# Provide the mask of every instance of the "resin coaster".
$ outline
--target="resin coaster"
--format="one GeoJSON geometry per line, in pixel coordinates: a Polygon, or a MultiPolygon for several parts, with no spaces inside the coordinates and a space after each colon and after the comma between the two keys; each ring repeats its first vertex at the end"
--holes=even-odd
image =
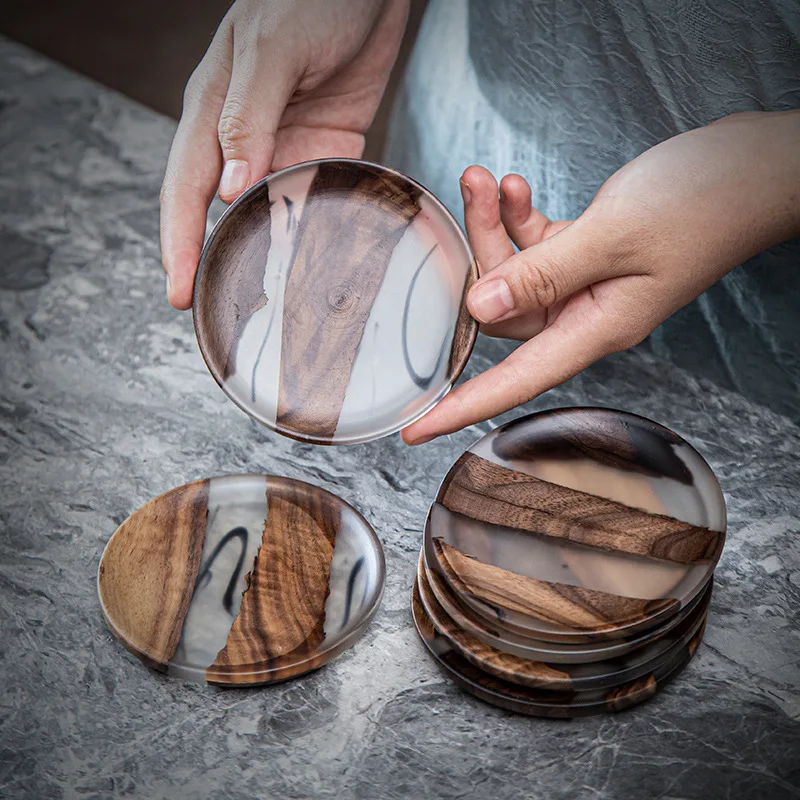
{"type": "Polygon", "coordinates": [[[639,679],[603,689],[579,691],[548,691],[510,683],[480,670],[460,655],[446,638],[438,634],[427,616],[415,581],[412,599],[412,612],[415,625],[422,642],[441,670],[457,684],[481,700],[514,712],[544,717],[569,718],[620,711],[647,700],[685,667],[693,656],[702,638],[705,626],[704,622],[688,643],[675,651],[668,660],[639,679]]]}
{"type": "Polygon", "coordinates": [[[283,680],[318,668],[358,640],[377,611],[384,585],[385,565],[381,544],[364,518],[336,495],[303,482],[270,476],[246,475],[201,480],[176,488],[150,501],[122,523],[105,547],[98,573],[99,598],[106,621],[123,644],[149,666],[183,679],[220,685],[257,685],[283,680]]]}
{"type": "Polygon", "coordinates": [[[193,309],[197,339],[209,369],[225,393],[249,415],[281,434],[312,443],[339,444],[367,441],[399,431],[430,409],[450,390],[467,362],[477,334],[477,324],[466,310],[464,295],[478,273],[467,239],[450,213],[429,191],[400,173],[368,162],[332,159],[304,163],[274,173],[245,192],[222,216],[205,244],[195,283],[193,309]]]}
{"type": "Polygon", "coordinates": [[[680,624],[657,639],[621,657],[609,660],[580,664],[549,664],[518,657],[487,645],[457,626],[437,601],[426,580],[421,558],[417,574],[417,589],[426,614],[438,633],[445,638],[459,654],[479,669],[512,683],[552,690],[578,690],[609,687],[637,679],[659,667],[672,657],[675,650],[686,646],[705,621],[711,596],[710,592],[704,596],[704,602],[698,605],[680,624]]]}
{"type": "Polygon", "coordinates": [[[504,425],[485,436],[461,456],[444,479],[428,517],[425,532],[426,564],[443,576],[460,600],[484,619],[512,633],[560,643],[624,638],[662,624],[693,600],[710,579],[725,542],[726,513],[723,495],[711,468],[689,444],[663,426],[631,414],[611,410],[575,408],[537,413],[504,425]]]}
{"type": "Polygon", "coordinates": [[[477,615],[460,600],[442,577],[425,564],[424,575],[436,599],[458,628],[469,633],[484,644],[522,658],[554,664],[585,664],[619,658],[659,639],[682,623],[687,616],[691,615],[696,607],[706,601],[706,593],[710,594],[710,583],[686,606],[664,622],[661,626],[636,633],[624,639],[599,639],[590,643],[580,642],[567,642],[559,643],[517,634],[477,615]]]}

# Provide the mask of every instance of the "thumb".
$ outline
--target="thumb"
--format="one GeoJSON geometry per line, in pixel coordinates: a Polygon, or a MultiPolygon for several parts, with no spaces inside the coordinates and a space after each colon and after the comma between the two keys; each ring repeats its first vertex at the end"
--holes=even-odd
{"type": "Polygon", "coordinates": [[[612,258],[596,225],[587,216],[583,216],[545,240],[517,253],[488,273],[473,285],[467,298],[468,309],[474,318],[484,324],[495,323],[545,309],[567,299],[578,290],[599,281],[621,274],[619,259],[612,258]]]}

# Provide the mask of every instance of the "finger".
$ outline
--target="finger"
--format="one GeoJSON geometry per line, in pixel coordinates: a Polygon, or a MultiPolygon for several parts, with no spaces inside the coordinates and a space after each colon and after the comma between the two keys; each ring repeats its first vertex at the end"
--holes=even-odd
{"type": "Polygon", "coordinates": [[[465,210],[465,223],[467,232],[481,275],[485,274],[510,257],[515,251],[501,220],[497,181],[489,171],[479,166],[470,166],[464,173],[461,179],[461,187],[465,210]]]}
{"type": "Polygon", "coordinates": [[[500,209],[501,221],[511,239],[521,251],[537,244],[567,226],[570,221],[561,221],[551,222],[546,216],[531,205],[531,189],[527,181],[520,175],[511,174],[504,177],[500,184],[500,209]]]}
{"type": "Polygon", "coordinates": [[[618,348],[613,332],[588,290],[570,303],[556,323],[517,349],[501,363],[467,382],[449,394],[427,414],[402,432],[402,438],[408,444],[416,445],[496,416],[515,407],[564,382],[600,358],[618,348]]]}
{"type": "Polygon", "coordinates": [[[250,186],[267,175],[271,168],[276,142],[276,138],[281,119],[299,78],[299,68],[293,55],[278,37],[266,44],[254,41],[255,33],[245,28],[234,33],[243,40],[236,43],[236,57],[233,62],[230,84],[218,124],[218,136],[224,162],[224,166],[219,184],[219,195],[224,202],[231,203],[250,186]]]}
{"type": "Polygon", "coordinates": [[[191,307],[194,279],[205,236],[208,207],[216,191],[222,167],[222,162],[217,135],[217,122],[222,109],[230,75],[230,56],[229,37],[223,24],[208,51],[188,83],[184,96],[184,108],[170,152],[161,193],[161,215],[160,220],[162,261],[167,277],[167,294],[169,302],[178,310],[191,307]]]}
{"type": "Polygon", "coordinates": [[[626,268],[622,259],[616,259],[606,245],[605,238],[589,218],[582,217],[541,242],[514,255],[487,275],[483,276],[471,289],[467,299],[468,309],[474,318],[484,324],[495,323],[527,314],[540,312],[568,298],[577,291],[595,282],[622,274],[626,268]]]}

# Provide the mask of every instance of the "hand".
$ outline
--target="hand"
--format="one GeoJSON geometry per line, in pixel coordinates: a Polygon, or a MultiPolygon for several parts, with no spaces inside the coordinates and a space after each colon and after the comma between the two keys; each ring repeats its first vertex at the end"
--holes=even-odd
{"type": "Polygon", "coordinates": [[[501,363],[454,390],[426,415],[402,432],[408,444],[420,444],[504,412],[569,379],[601,357],[634,346],[675,311],[692,300],[729,271],[762,250],[800,234],[800,111],[738,114],[665,141],[630,162],[604,184],[587,210],[575,221],[551,221],[531,206],[531,189],[519,175],[506,176],[499,187],[489,171],[473,165],[462,176],[466,228],[482,275],[468,294],[467,307],[488,335],[527,340],[501,363]]]}
{"type": "Polygon", "coordinates": [[[207,210],[218,188],[221,199],[229,203],[272,170],[309,159],[332,156],[359,157],[363,153],[365,133],[375,114],[399,48],[408,15],[408,0],[237,0],[224,18],[206,54],[186,86],[183,112],[169,156],[161,197],[161,232],[163,265],[167,275],[168,299],[176,308],[185,309],[191,306],[194,279],[204,239],[207,210]]]}

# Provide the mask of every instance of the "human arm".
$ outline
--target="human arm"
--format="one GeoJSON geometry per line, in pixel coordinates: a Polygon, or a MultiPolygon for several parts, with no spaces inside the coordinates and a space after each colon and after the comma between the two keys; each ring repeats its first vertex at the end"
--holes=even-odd
{"type": "Polygon", "coordinates": [[[740,113],[670,139],[650,149],[611,176],[578,220],[552,222],[531,206],[530,188],[519,175],[506,176],[499,187],[490,173],[480,167],[469,167],[462,179],[466,226],[482,275],[470,292],[466,304],[486,334],[525,340],[507,359],[452,391],[434,409],[403,432],[404,441],[416,445],[502,413],[563,382],[604,356],[631,347],[644,339],[660,323],[748,258],[782,241],[800,235],[800,111],[740,113]],[[512,241],[521,249],[515,255],[512,241]]]}

